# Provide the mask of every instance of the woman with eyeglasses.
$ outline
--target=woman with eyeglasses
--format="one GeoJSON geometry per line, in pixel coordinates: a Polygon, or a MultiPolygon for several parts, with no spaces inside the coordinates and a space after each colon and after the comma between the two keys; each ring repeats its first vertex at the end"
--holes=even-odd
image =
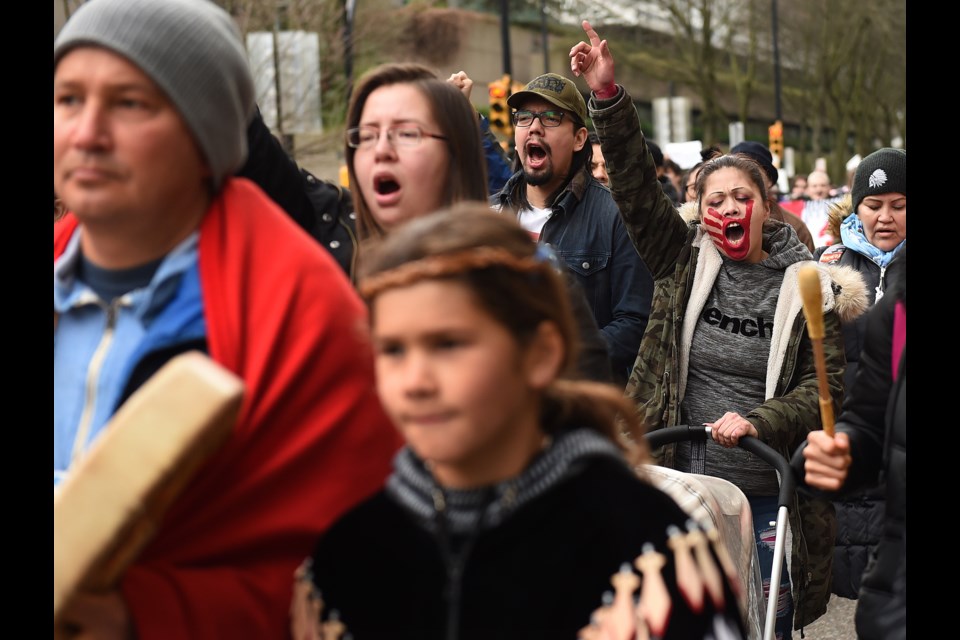
{"type": "Polygon", "coordinates": [[[682,203],[692,202],[696,202],[696,185],[697,177],[704,162],[701,161],[690,168],[682,175],[681,185],[683,189],[681,195],[682,203]]]}
{"type": "Polygon", "coordinates": [[[459,89],[437,77],[430,69],[422,65],[389,63],[375,68],[363,77],[353,93],[347,115],[346,160],[361,239],[383,235],[400,224],[458,201],[469,200],[486,201],[488,195],[487,174],[477,113],[459,89]]]}

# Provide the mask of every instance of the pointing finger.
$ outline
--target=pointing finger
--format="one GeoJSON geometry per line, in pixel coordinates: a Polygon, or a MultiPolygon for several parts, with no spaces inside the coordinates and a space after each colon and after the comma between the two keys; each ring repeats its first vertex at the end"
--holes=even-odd
{"type": "Polygon", "coordinates": [[[600,45],[600,39],[597,33],[590,24],[588,20],[582,20],[582,27],[590,40],[591,45],[600,45]]]}

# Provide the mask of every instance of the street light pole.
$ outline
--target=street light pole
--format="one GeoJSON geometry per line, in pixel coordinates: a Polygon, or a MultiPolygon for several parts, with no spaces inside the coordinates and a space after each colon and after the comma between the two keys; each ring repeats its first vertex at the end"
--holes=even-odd
{"type": "Polygon", "coordinates": [[[353,77],[353,59],[352,30],[356,4],[356,0],[344,0],[344,33],[343,37],[344,55],[344,67],[346,84],[345,93],[348,102],[352,93],[353,77]]]}
{"type": "Polygon", "coordinates": [[[546,0],[541,0],[541,35],[544,64],[544,73],[548,73],[550,69],[547,22],[546,0]]]}
{"type": "Polygon", "coordinates": [[[776,121],[782,121],[781,88],[781,69],[779,53],[778,36],[778,0],[772,0],[772,37],[774,64],[775,96],[775,101],[776,121]]]}
{"type": "Polygon", "coordinates": [[[502,61],[503,71],[504,75],[512,77],[511,62],[510,40],[509,31],[509,0],[501,0],[500,4],[501,8],[501,29],[502,61]]]}

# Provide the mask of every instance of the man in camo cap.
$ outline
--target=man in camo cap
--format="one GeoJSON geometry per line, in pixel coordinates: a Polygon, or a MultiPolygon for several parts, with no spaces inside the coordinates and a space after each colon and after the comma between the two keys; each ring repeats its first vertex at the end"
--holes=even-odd
{"type": "Polygon", "coordinates": [[[516,172],[491,202],[495,209],[512,212],[538,242],[551,245],[581,284],[597,323],[605,337],[616,383],[626,382],[648,319],[653,287],[652,277],[632,246],[609,190],[591,175],[592,145],[588,143],[587,110],[583,96],[571,79],[549,72],[531,80],[523,89],[509,97],[508,104],[514,111],[516,154],[514,165],[516,172]]]}

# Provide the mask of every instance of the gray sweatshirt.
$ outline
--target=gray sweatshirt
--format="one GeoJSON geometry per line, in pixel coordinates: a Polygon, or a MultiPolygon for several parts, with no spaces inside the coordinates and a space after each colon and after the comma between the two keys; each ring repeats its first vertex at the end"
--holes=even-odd
{"type": "MultiPolygon", "coordinates": [[[[765,401],[766,371],[770,349],[774,315],[785,268],[796,262],[810,259],[810,254],[789,226],[783,225],[770,233],[764,232],[763,247],[770,256],[756,264],[734,261],[722,255],[722,265],[694,330],[691,346],[687,383],[681,407],[681,418],[684,424],[695,425],[716,421],[728,411],[744,415],[765,401]]],[[[709,440],[705,443],[681,443],[677,449],[677,469],[720,477],[733,482],[748,496],[777,495],[779,484],[773,468],[752,454],[739,448],[726,449],[709,440]]]]}

